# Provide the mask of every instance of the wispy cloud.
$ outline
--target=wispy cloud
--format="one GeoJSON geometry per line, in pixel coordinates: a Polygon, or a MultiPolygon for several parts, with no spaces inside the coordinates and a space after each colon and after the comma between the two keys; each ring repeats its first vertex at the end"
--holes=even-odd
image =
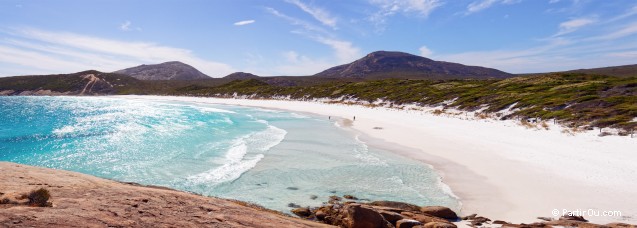
{"type": "Polygon", "coordinates": [[[350,62],[360,57],[361,57],[360,49],[356,47],[350,42],[336,39],[321,37],[317,37],[316,40],[326,45],[327,45],[333,49],[338,60],[338,64],[350,62]]]}
{"type": "Polygon", "coordinates": [[[297,6],[298,7],[305,12],[309,14],[318,21],[325,25],[330,27],[333,28],[337,28],[337,18],[333,16],[326,10],[322,8],[314,6],[311,6],[304,3],[299,0],[286,0],[286,2],[290,3],[297,6]]]}
{"type": "Polygon", "coordinates": [[[254,20],[242,20],[244,21],[240,21],[233,23],[235,26],[241,26],[251,24],[257,22],[254,20]]]}
{"type": "Polygon", "coordinates": [[[305,30],[301,31],[293,31],[293,33],[299,34],[318,42],[328,46],[333,50],[337,61],[333,63],[339,64],[351,61],[361,56],[360,49],[354,46],[351,42],[335,38],[332,33],[303,20],[289,16],[278,11],[272,8],[266,8],[267,11],[276,16],[286,20],[293,25],[299,26],[305,30]]]}
{"type": "Polygon", "coordinates": [[[434,58],[446,61],[457,62],[465,64],[490,67],[513,73],[527,73],[540,72],[559,71],[583,68],[590,68],[619,65],[632,64],[636,64],[633,56],[637,43],[636,41],[619,43],[615,42],[601,42],[589,38],[573,39],[569,39],[561,37],[555,37],[543,40],[538,44],[529,48],[517,49],[504,49],[484,51],[473,51],[449,54],[444,54],[434,55],[434,58]]]}
{"type": "Polygon", "coordinates": [[[577,19],[573,19],[560,23],[558,33],[555,34],[554,37],[563,35],[574,32],[583,27],[594,23],[597,22],[597,18],[575,18],[577,19]]]}
{"type": "Polygon", "coordinates": [[[141,29],[142,28],[138,27],[133,28],[132,26],[132,22],[127,20],[121,24],[120,23],[119,29],[123,31],[130,31],[134,30],[141,31],[141,29]]]}
{"type": "Polygon", "coordinates": [[[377,12],[373,13],[368,19],[375,24],[380,31],[384,30],[384,25],[386,24],[387,18],[394,15],[398,13],[414,13],[422,17],[427,17],[437,8],[443,5],[445,3],[441,0],[405,0],[401,1],[389,0],[369,0],[370,4],[374,5],[380,8],[377,12]]]}
{"type": "Polygon", "coordinates": [[[332,61],[321,59],[314,59],[304,55],[302,55],[295,51],[287,51],[282,54],[282,57],[287,61],[283,64],[279,65],[274,68],[275,74],[284,75],[291,75],[295,76],[310,75],[317,73],[335,65],[332,61]]]}
{"type": "Polygon", "coordinates": [[[125,21],[125,22],[121,24],[119,28],[121,29],[119,30],[126,31],[130,31],[131,29],[130,27],[132,23],[129,21],[125,21]]]}
{"type": "MultiPolygon", "coordinates": [[[[8,34],[13,38],[0,42],[0,63],[9,63],[44,70],[48,73],[65,73],[90,69],[106,71],[112,71],[144,63],[157,63],[176,60],[190,64],[212,76],[222,76],[235,71],[229,65],[200,58],[194,55],[190,50],[172,47],[146,42],[129,42],[102,38],[66,32],[57,32],[28,28],[12,29],[8,34]]],[[[23,73],[41,73],[40,71],[23,73]]]]}
{"type": "Polygon", "coordinates": [[[619,30],[612,32],[608,34],[598,36],[590,38],[590,40],[594,41],[605,40],[613,40],[637,34],[637,22],[633,23],[620,28],[619,30]]]}
{"type": "Polygon", "coordinates": [[[300,19],[289,16],[273,8],[269,7],[265,8],[267,12],[273,15],[283,19],[289,22],[290,24],[300,26],[306,31],[319,32],[323,34],[327,34],[328,32],[324,29],[315,25],[300,19]]]}
{"type": "Polygon", "coordinates": [[[468,5],[465,14],[466,15],[478,12],[489,8],[496,4],[500,3],[503,4],[516,4],[522,2],[522,0],[480,0],[472,2],[468,5]]]}

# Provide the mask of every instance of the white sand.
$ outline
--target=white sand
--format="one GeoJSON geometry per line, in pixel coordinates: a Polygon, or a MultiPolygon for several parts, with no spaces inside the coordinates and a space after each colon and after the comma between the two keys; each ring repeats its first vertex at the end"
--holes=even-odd
{"type": "Polygon", "coordinates": [[[579,133],[574,136],[562,133],[560,127],[552,125],[550,130],[527,129],[511,121],[479,120],[465,120],[453,117],[438,116],[418,111],[406,111],[393,109],[294,101],[229,99],[178,97],[124,96],[128,98],[172,100],[239,105],[281,109],[350,119],[356,116],[351,128],[368,136],[367,143],[373,144],[385,141],[418,150],[394,151],[433,165],[443,176],[443,180],[461,200],[464,214],[474,213],[491,218],[514,222],[534,222],[538,216],[554,217],[551,212],[555,209],[572,211],[599,212],[599,216],[583,214],[585,218],[597,223],[616,222],[636,223],[637,219],[637,138],[613,136],[598,137],[596,132],[579,133]],[[603,211],[620,211],[622,216],[602,216],[603,211]]]}

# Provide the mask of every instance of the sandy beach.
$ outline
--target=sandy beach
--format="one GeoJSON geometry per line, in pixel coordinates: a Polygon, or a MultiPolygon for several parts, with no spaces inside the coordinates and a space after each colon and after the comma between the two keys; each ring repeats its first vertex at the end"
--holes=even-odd
{"type": "Polygon", "coordinates": [[[117,96],[132,99],[170,100],[220,104],[240,105],[312,113],[346,119],[357,118],[347,127],[362,134],[362,140],[373,146],[388,147],[393,143],[410,149],[393,151],[429,164],[441,173],[443,180],[460,199],[463,205],[462,214],[476,213],[486,217],[513,222],[534,222],[538,216],[556,217],[566,211],[580,211],[585,218],[596,223],[620,222],[637,223],[637,180],[637,138],[613,136],[598,137],[598,130],[573,134],[563,133],[560,126],[549,124],[549,129],[529,129],[513,121],[500,121],[489,119],[466,119],[433,114],[422,111],[411,111],[377,107],[371,108],[358,105],[330,104],[315,102],[275,100],[261,100],[143,96],[117,96]],[[604,215],[611,211],[612,216],[604,215]]]}

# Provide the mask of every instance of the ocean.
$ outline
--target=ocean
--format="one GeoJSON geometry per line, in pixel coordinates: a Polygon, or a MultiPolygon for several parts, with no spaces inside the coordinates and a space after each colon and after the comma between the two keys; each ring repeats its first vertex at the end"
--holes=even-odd
{"type": "Polygon", "coordinates": [[[290,203],[303,206],[318,206],[332,195],[352,195],[365,200],[390,200],[407,202],[419,205],[443,205],[457,210],[461,206],[430,166],[383,149],[368,146],[355,132],[339,127],[335,120],[322,116],[248,107],[169,101],[138,100],[118,97],[19,97],[0,97],[0,160],[78,172],[115,180],[168,187],[210,196],[234,199],[255,203],[271,209],[288,212],[290,203]]]}

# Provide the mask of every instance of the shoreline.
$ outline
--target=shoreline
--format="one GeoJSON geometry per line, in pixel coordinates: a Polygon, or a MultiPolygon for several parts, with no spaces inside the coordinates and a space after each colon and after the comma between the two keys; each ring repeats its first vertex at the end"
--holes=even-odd
{"type": "Polygon", "coordinates": [[[358,105],[331,104],[303,101],[263,100],[151,96],[114,96],[133,99],[171,100],[258,107],[311,113],[348,119],[357,116],[350,128],[362,134],[366,143],[377,147],[380,140],[414,150],[390,150],[431,165],[441,174],[443,180],[462,201],[462,214],[477,214],[510,222],[524,222],[535,221],[538,216],[551,217],[554,209],[561,211],[593,210],[602,211],[621,211],[622,217],[583,216],[595,223],[622,222],[635,223],[637,219],[637,209],[630,205],[637,205],[637,200],[633,197],[637,190],[637,184],[632,181],[637,172],[637,155],[631,152],[631,148],[637,148],[637,140],[626,137],[599,137],[590,131],[573,135],[562,134],[560,126],[551,125],[549,130],[538,130],[526,129],[509,121],[469,120],[430,114],[422,112],[365,107],[358,105]]]}

